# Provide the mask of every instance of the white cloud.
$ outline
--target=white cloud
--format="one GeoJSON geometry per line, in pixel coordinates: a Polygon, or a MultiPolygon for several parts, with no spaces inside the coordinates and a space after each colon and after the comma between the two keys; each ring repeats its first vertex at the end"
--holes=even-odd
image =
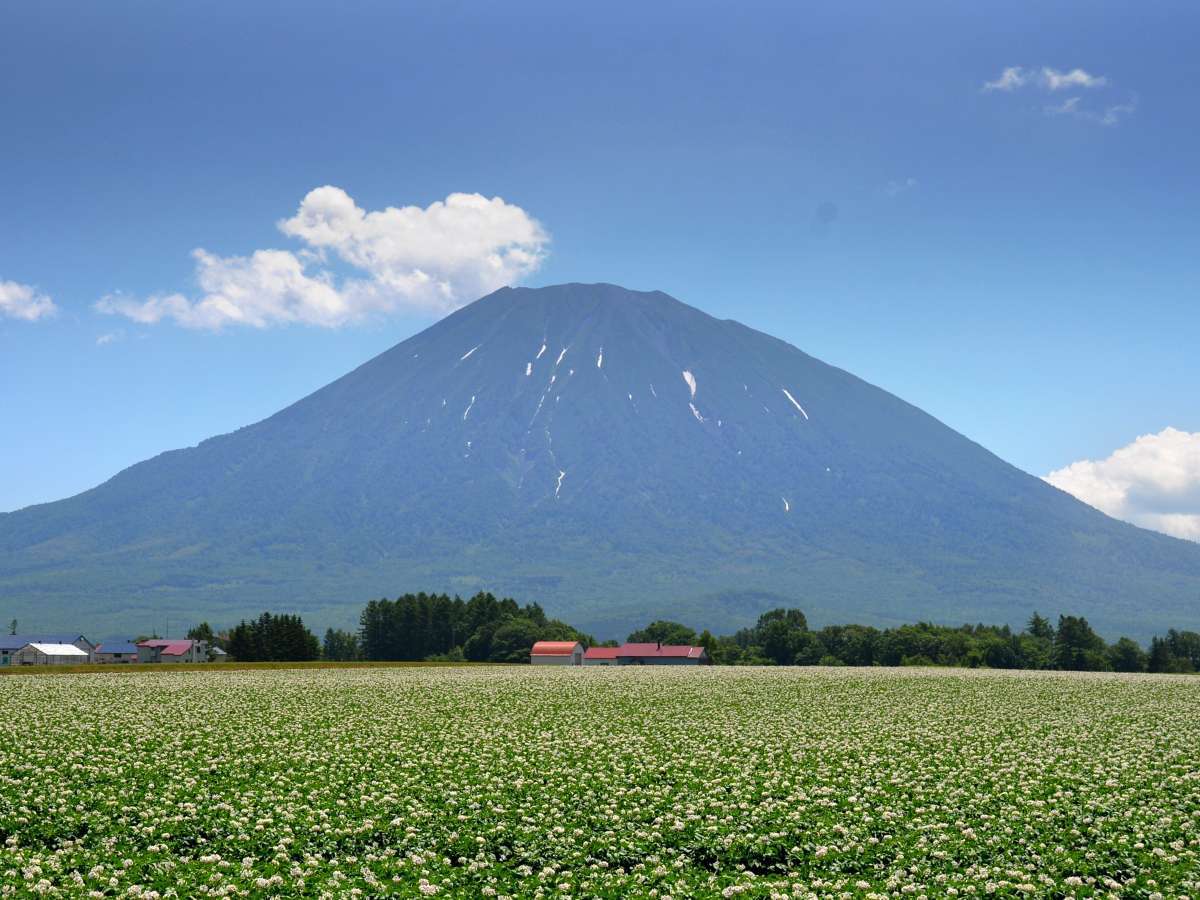
{"type": "Polygon", "coordinates": [[[1046,481],[1110,515],[1140,526],[1190,540],[1200,541],[1200,432],[1191,433],[1168,427],[1158,434],[1144,435],[1102,460],[1082,460],[1048,474],[1046,481]]]}
{"type": "Polygon", "coordinates": [[[1061,104],[1045,106],[1044,111],[1049,116],[1071,116],[1111,127],[1117,125],[1123,117],[1133,113],[1136,109],[1136,101],[1132,100],[1127,103],[1110,105],[1099,111],[1081,107],[1081,97],[1067,97],[1061,104]]]}
{"type": "Polygon", "coordinates": [[[34,287],[11,281],[0,281],[0,317],[6,316],[27,321],[33,321],[53,315],[57,312],[57,307],[50,297],[37,291],[34,287]]]}
{"type": "Polygon", "coordinates": [[[1060,71],[1050,67],[1035,69],[1019,66],[1005,67],[997,80],[985,82],[982,88],[983,92],[1002,91],[1010,92],[1029,85],[1034,85],[1052,91],[1074,88],[1096,88],[1106,86],[1109,80],[1104,76],[1093,75],[1079,67],[1066,72],[1060,71]]]}
{"type": "MultiPolygon", "coordinates": [[[[1066,90],[1088,90],[1109,88],[1109,80],[1106,76],[1092,74],[1081,68],[1062,71],[1050,67],[1032,68],[1013,66],[1005,68],[997,79],[985,82],[982,88],[983,93],[999,91],[1012,92],[1029,86],[1053,93],[1066,90]]],[[[1136,95],[1122,102],[1113,102],[1112,92],[1101,91],[1100,97],[1107,96],[1111,102],[1099,108],[1086,107],[1080,95],[1069,96],[1060,103],[1043,106],[1043,112],[1049,116],[1068,116],[1107,126],[1114,126],[1136,110],[1136,95]]]]}
{"type": "Polygon", "coordinates": [[[1106,77],[1093,75],[1080,68],[1076,68],[1068,72],[1061,72],[1049,67],[1042,67],[1040,74],[1040,81],[1047,89],[1054,91],[1072,88],[1095,88],[1105,86],[1108,82],[1106,77]]]}
{"type": "Polygon", "coordinates": [[[983,91],[987,92],[994,91],[1011,91],[1024,86],[1028,82],[1029,77],[1023,67],[1008,67],[1003,70],[999,78],[994,81],[984,83],[983,91]]]}
{"type": "Polygon", "coordinates": [[[217,330],[232,323],[260,327],[296,322],[331,327],[406,308],[445,313],[498,288],[518,281],[541,266],[550,239],[540,224],[518,206],[477,194],[455,193],[425,208],[413,206],[366,212],[342,189],[327,185],[309,192],[294,216],[278,223],[280,231],[306,245],[301,251],[259,250],[247,256],[221,257],[199,248],[193,252],[201,295],[194,300],[177,293],[140,300],[120,294],[107,295],[96,304],[97,310],[149,324],[169,319],[185,327],[217,330]],[[340,278],[331,266],[340,262],[353,272],[340,278]]]}
{"type": "Polygon", "coordinates": [[[884,190],[888,196],[894,197],[911,190],[915,188],[918,183],[916,179],[911,177],[901,180],[890,180],[884,190]]]}

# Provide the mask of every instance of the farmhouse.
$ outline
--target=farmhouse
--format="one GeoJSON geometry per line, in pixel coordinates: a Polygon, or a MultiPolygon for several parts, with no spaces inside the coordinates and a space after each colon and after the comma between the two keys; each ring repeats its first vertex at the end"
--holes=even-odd
{"type": "Polygon", "coordinates": [[[532,647],[530,660],[533,665],[581,666],[583,662],[584,652],[582,643],[569,641],[538,641],[532,647]]]}
{"type": "Polygon", "coordinates": [[[83,651],[87,654],[88,658],[82,661],[90,661],[91,656],[94,646],[87,638],[79,634],[63,633],[54,634],[41,633],[10,635],[0,635],[0,665],[11,664],[13,655],[30,643],[59,644],[70,644],[83,651]]]}
{"type": "Polygon", "coordinates": [[[150,639],[138,642],[138,662],[149,663],[201,663],[209,661],[206,642],[191,640],[150,639]]]}
{"type": "Polygon", "coordinates": [[[71,644],[33,642],[26,645],[12,654],[11,665],[18,666],[41,665],[65,665],[89,662],[89,653],[71,644]]]}
{"type": "Polygon", "coordinates": [[[583,665],[588,666],[667,665],[704,665],[712,663],[704,647],[684,645],[664,645],[660,643],[626,643],[618,647],[592,647],[587,649],[583,657],[583,665]]]}
{"type": "Polygon", "coordinates": [[[137,645],[131,642],[123,641],[106,641],[95,647],[94,655],[95,662],[100,663],[113,664],[122,663],[126,664],[138,662],[139,652],[137,645]]]}

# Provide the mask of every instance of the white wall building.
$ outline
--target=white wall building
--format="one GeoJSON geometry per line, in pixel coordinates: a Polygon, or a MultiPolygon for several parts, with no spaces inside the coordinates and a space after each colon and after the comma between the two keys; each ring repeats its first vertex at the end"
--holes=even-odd
{"type": "Polygon", "coordinates": [[[13,654],[11,664],[17,666],[40,665],[64,665],[85,663],[89,662],[89,653],[72,644],[54,643],[29,643],[13,654]]]}

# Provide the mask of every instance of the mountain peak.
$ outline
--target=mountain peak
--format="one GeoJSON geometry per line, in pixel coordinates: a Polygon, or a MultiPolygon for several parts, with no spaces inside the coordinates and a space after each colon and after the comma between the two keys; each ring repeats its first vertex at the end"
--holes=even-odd
{"type": "Polygon", "coordinates": [[[907,403],[765,334],[710,316],[663,293],[602,283],[506,288],[482,298],[263,422],[139,464],[84,495],[0,518],[0,592],[25,598],[47,627],[81,625],[68,611],[85,585],[96,627],[126,630],[163,613],[229,624],[262,608],[297,607],[316,623],[344,625],[365,599],[404,590],[495,591],[541,602],[549,611],[604,636],[621,636],[640,621],[660,615],[722,630],[752,622],[767,604],[801,605],[814,621],[998,621],[1019,624],[1036,608],[1082,611],[1103,629],[1138,634],[1193,621],[1200,588],[1200,548],[1118,523],[1014,468],[907,403]]]}

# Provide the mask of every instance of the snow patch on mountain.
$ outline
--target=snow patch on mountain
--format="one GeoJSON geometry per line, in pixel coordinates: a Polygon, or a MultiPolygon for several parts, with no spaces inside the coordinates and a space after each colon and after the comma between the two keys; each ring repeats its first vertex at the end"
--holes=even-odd
{"type": "Polygon", "coordinates": [[[801,405],[786,388],[781,388],[782,391],[788,399],[803,416],[807,421],[810,417],[801,405]]]}

